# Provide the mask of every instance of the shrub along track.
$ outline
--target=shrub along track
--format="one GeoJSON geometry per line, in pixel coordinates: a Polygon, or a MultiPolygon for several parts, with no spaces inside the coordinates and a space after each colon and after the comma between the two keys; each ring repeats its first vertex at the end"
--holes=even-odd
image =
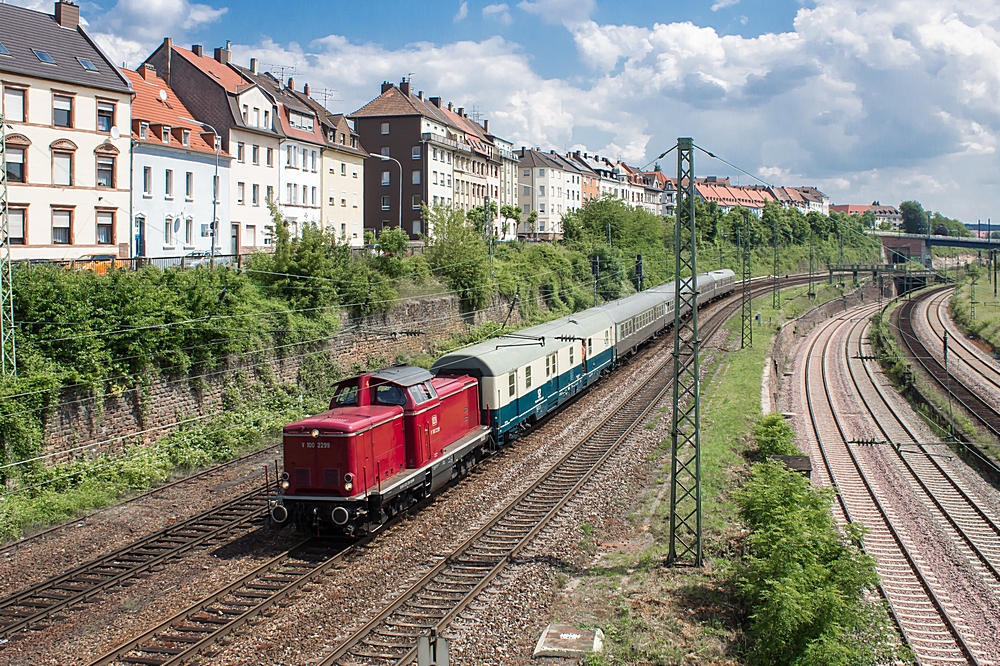
{"type": "MultiPolygon", "coordinates": [[[[670,386],[666,362],[648,380],[624,399],[621,406],[521,495],[495,515],[493,519],[400,596],[343,645],[340,652],[346,654],[353,648],[373,654],[378,650],[392,650],[396,657],[415,657],[415,638],[426,626],[444,625],[459,613],[549,521],[644,419],[670,386]],[[388,618],[396,629],[387,629],[382,620],[388,618]],[[400,617],[413,619],[408,623],[400,617]]],[[[339,541],[334,548],[317,538],[295,546],[226,588],[194,604],[164,622],[91,662],[92,666],[121,663],[163,666],[179,663],[219,640],[323,572],[346,567],[367,538],[343,550],[339,541]]],[[[700,328],[706,338],[724,324],[740,306],[737,294],[700,328]]],[[[784,281],[784,287],[807,283],[808,279],[797,276],[784,281]]],[[[755,298],[769,292],[770,286],[754,289],[755,298]]],[[[660,344],[673,340],[668,334],[660,344]]],[[[336,653],[321,663],[338,658],[336,653]]]]}
{"type": "Polygon", "coordinates": [[[859,317],[865,318],[877,311],[877,306],[866,306],[849,312],[825,323],[813,332],[805,353],[804,390],[813,437],[823,464],[815,468],[815,480],[838,488],[838,502],[835,506],[835,516],[840,523],[862,523],[868,532],[864,539],[864,548],[877,560],[883,596],[890,602],[896,624],[923,664],[942,663],[964,663],[979,665],[978,658],[967,638],[970,628],[955,615],[963,609],[959,600],[949,597],[941,582],[934,577],[915,550],[913,536],[907,529],[905,522],[883,498],[876,477],[849,444],[848,426],[834,405],[833,365],[842,363],[841,353],[834,341],[844,330],[857,326],[851,319],[859,317]]]}

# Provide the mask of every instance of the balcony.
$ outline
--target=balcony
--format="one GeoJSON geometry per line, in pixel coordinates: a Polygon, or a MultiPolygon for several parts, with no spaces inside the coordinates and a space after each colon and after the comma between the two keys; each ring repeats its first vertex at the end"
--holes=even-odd
{"type": "Polygon", "coordinates": [[[454,140],[431,133],[421,133],[421,140],[427,142],[458,151],[467,153],[471,153],[472,151],[468,145],[460,143],[454,140]]]}

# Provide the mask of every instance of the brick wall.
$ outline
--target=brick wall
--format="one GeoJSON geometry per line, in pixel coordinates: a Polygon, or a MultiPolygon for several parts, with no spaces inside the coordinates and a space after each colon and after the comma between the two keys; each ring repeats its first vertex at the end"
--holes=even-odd
{"type": "Polygon", "coordinates": [[[173,379],[156,379],[140,401],[140,392],[134,388],[100,399],[88,394],[71,391],[64,392],[58,407],[51,411],[45,422],[46,453],[68,452],[83,446],[88,451],[120,448],[125,442],[140,438],[146,443],[153,443],[171,431],[178,421],[210,416],[218,411],[222,392],[229,378],[239,371],[253,378],[271,374],[279,381],[297,383],[303,359],[326,351],[345,372],[355,364],[381,358],[391,364],[399,354],[430,353],[436,344],[488,321],[507,322],[515,326],[521,323],[519,312],[508,302],[497,298],[483,312],[462,313],[457,298],[449,295],[406,302],[387,313],[353,320],[345,314],[341,332],[324,343],[291,348],[280,358],[255,354],[248,357],[231,357],[223,366],[200,375],[173,379]]]}

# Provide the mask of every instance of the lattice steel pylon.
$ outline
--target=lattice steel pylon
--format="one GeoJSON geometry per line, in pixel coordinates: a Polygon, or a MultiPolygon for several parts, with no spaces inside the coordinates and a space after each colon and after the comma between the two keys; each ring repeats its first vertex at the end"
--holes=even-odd
{"type": "Polygon", "coordinates": [[[780,266],[779,259],[779,230],[776,220],[773,225],[773,252],[772,275],[772,308],[776,310],[780,309],[781,300],[779,282],[779,270],[780,266]]]}
{"type": "Polygon", "coordinates": [[[10,254],[7,163],[7,150],[6,121],[4,116],[0,113],[0,347],[0,380],[16,376],[16,353],[13,311],[12,274],[10,254]]]}
{"type": "Polygon", "coordinates": [[[752,348],[753,342],[752,310],[751,275],[750,212],[744,208],[744,220],[743,227],[740,231],[740,259],[742,283],[741,300],[741,348],[752,348]]]}
{"type": "Polygon", "coordinates": [[[671,433],[671,485],[668,565],[688,564],[702,566],[702,519],[700,449],[700,408],[698,315],[697,306],[697,267],[695,209],[695,185],[693,143],[692,138],[679,138],[677,148],[677,208],[675,230],[675,290],[673,386],[673,411],[671,433]],[[690,313],[686,319],[682,313],[690,313]]]}

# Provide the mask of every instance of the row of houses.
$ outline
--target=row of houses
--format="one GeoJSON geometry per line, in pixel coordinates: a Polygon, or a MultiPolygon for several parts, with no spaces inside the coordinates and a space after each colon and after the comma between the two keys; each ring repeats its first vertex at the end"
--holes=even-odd
{"type": "MultiPolygon", "coordinates": [[[[596,198],[610,197],[661,216],[675,213],[676,183],[658,170],[645,171],[604,156],[577,151],[567,153],[522,147],[491,133],[489,121],[471,117],[464,108],[412,89],[409,80],[382,84],[379,96],[352,114],[332,113],[312,97],[309,87],[262,70],[254,57],[244,66],[234,62],[229,43],[208,53],[202,46],[181,47],[168,38],[134,71],[117,68],[81,27],[79,6],[65,0],[57,0],[51,14],[0,3],[0,110],[4,118],[9,240],[13,259],[69,259],[91,254],[158,257],[203,253],[236,254],[268,249],[275,235],[268,201],[276,204],[294,235],[315,224],[334,234],[340,242],[360,246],[366,231],[400,226],[415,240],[427,232],[421,215],[424,203],[468,210],[492,202],[505,212],[520,208],[520,216],[498,215],[492,229],[499,239],[562,237],[562,217],[596,198]]],[[[766,199],[828,211],[828,200],[814,188],[739,188],[722,179],[699,179],[698,195],[725,208],[740,205],[759,211],[766,199]]]]}

